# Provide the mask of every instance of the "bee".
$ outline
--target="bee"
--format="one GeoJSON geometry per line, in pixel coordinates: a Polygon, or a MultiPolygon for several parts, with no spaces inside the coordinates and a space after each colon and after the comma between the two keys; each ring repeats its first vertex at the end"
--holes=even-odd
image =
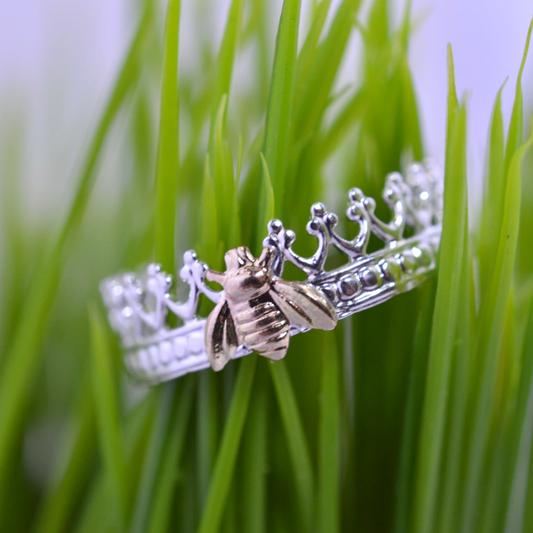
{"type": "Polygon", "coordinates": [[[273,274],[273,265],[277,252],[274,247],[265,247],[259,259],[255,259],[247,247],[243,246],[230,250],[225,254],[226,272],[206,271],[207,280],[223,285],[224,297],[208,316],[206,327],[206,349],[210,364],[215,371],[220,371],[234,355],[238,346],[242,345],[272,360],[282,359],[287,352],[290,338],[290,326],[328,330],[334,329],[337,323],[337,314],[331,302],[315,288],[304,282],[286,281],[273,274]]]}

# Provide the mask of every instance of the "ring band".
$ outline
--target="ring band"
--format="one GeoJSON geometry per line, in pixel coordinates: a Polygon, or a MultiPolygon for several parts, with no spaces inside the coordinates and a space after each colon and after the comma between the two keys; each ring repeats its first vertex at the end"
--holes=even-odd
{"type": "Polygon", "coordinates": [[[375,215],[376,202],[356,188],[349,191],[346,218],[359,226],[358,235],[350,241],[336,233],[339,219],[319,202],[312,206],[307,232],[318,240],[317,251],[309,258],[302,257],[292,250],[296,235],[278,220],[270,221],[262,255],[256,259],[244,245],[225,254],[226,273],[212,271],[191,251],[185,252],[180,277],[190,287],[186,302],[177,302],[171,297],[172,279],[156,264],[150,264],[142,275],[129,273],[105,279],[100,287],[111,325],[121,338],[127,368],[134,377],[155,384],[210,367],[218,371],[230,360],[255,352],[275,360],[285,357],[291,336],[313,329],[333,329],[339,320],[371,307],[418,286],[435,267],[441,232],[443,189],[442,170],[431,162],[411,164],[404,178],[398,173],[388,174],[382,196],[392,213],[391,222],[385,223],[375,215]],[[328,271],[324,267],[331,244],[349,259],[344,266],[328,271]],[[308,275],[305,282],[286,281],[282,278],[284,265],[288,261],[308,275]],[[198,300],[202,294],[217,305],[207,318],[197,317],[198,300]],[[384,248],[367,254],[367,246],[372,233],[382,241],[384,248]],[[206,280],[220,283],[224,289],[216,292],[206,284],[206,280]],[[172,315],[177,316],[182,325],[170,327],[172,315]],[[412,236],[404,238],[406,226],[410,228],[412,236]]]}

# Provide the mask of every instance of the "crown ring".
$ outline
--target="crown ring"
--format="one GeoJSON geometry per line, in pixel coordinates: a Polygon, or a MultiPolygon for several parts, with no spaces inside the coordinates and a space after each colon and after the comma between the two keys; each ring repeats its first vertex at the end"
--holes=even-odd
{"type": "Polygon", "coordinates": [[[187,301],[177,302],[171,295],[173,280],[156,264],[149,264],[142,276],[130,273],[105,279],[100,288],[112,328],[119,334],[125,351],[125,363],[133,376],[154,384],[210,367],[220,371],[229,360],[256,352],[275,361],[286,356],[291,336],[313,329],[333,330],[340,320],[418,286],[435,267],[441,232],[443,189],[442,171],[434,163],[411,164],[404,179],[399,173],[388,174],[382,196],[392,213],[391,221],[385,222],[375,215],[376,202],[356,187],[348,192],[347,219],[359,227],[358,235],[350,241],[337,233],[339,218],[321,203],[313,204],[307,232],[318,240],[317,251],[310,257],[302,257],[293,250],[296,235],[278,220],[270,220],[260,257],[256,259],[245,245],[225,253],[226,272],[213,271],[191,251],[185,252],[180,277],[190,287],[187,301]],[[344,266],[328,271],[324,268],[331,244],[348,258],[344,266]],[[287,260],[307,275],[306,282],[288,281],[281,277],[287,260]],[[216,304],[207,318],[197,316],[200,294],[216,304]],[[368,254],[367,246],[372,233],[385,244],[380,250],[368,254]],[[223,290],[215,291],[205,281],[219,283],[223,290]],[[173,314],[181,324],[174,328],[174,319],[168,320],[173,314]],[[411,237],[404,237],[406,226],[410,228],[411,237]]]}

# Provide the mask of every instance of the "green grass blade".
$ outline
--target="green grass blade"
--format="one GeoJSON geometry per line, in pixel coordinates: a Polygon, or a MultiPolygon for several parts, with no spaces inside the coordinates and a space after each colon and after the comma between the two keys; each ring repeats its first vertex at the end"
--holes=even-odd
{"type": "Polygon", "coordinates": [[[457,344],[454,353],[453,370],[449,406],[449,423],[447,439],[446,463],[442,481],[439,526],[441,531],[457,531],[458,527],[459,510],[463,491],[461,480],[466,439],[466,417],[468,406],[469,385],[471,381],[472,355],[472,331],[475,308],[472,273],[473,269],[469,243],[468,220],[465,229],[460,297],[457,326],[457,344]]]}
{"type": "Polygon", "coordinates": [[[365,100],[364,95],[359,89],[356,93],[339,113],[332,124],[324,135],[322,140],[318,144],[321,160],[324,161],[330,156],[345,138],[347,133],[355,126],[362,116],[365,108],[365,100]]]}
{"type": "Polygon", "coordinates": [[[453,54],[451,45],[449,44],[447,48],[448,76],[447,80],[448,84],[447,107],[446,130],[446,135],[445,158],[447,162],[451,154],[451,131],[459,105],[457,94],[455,78],[453,54]]]}
{"type": "Polygon", "coordinates": [[[220,261],[219,256],[220,255],[217,206],[215,191],[215,187],[211,175],[210,169],[209,154],[206,154],[204,169],[204,176],[202,200],[202,214],[199,246],[198,251],[203,261],[215,268],[219,268],[220,261]]]}
{"type": "Polygon", "coordinates": [[[93,469],[93,459],[96,454],[96,425],[94,399],[89,388],[85,386],[82,390],[81,408],[77,405],[72,417],[75,425],[74,434],[74,441],[70,450],[63,450],[60,455],[62,459],[68,456],[68,461],[60,479],[55,483],[44,499],[33,530],[36,533],[47,533],[51,531],[58,533],[62,533],[66,531],[73,517],[75,510],[83,495],[84,488],[88,482],[93,469]]]}
{"type": "Polygon", "coordinates": [[[218,533],[226,504],[235,468],[235,464],[250,400],[251,393],[257,358],[256,356],[248,356],[240,364],[237,380],[235,385],[219,451],[217,456],[208,497],[201,518],[197,533],[218,533]]]}
{"type": "Polygon", "coordinates": [[[238,39],[242,22],[243,0],[233,0],[230,9],[221,45],[217,62],[217,72],[215,80],[212,98],[211,123],[211,131],[210,138],[212,138],[218,110],[221,100],[224,95],[229,95],[238,39]]]}
{"type": "Polygon", "coordinates": [[[505,176],[508,173],[512,159],[522,143],[523,135],[523,96],[521,83],[529,48],[533,27],[533,20],[532,18],[528,31],[522,60],[517,79],[515,93],[515,98],[510,122],[505,155],[505,176]]]}
{"type": "Polygon", "coordinates": [[[236,209],[237,197],[237,185],[236,185],[231,151],[226,138],[225,125],[225,118],[227,102],[227,95],[223,95],[217,113],[214,130],[214,141],[209,158],[211,165],[211,176],[213,177],[214,189],[216,193],[219,235],[223,240],[223,250],[239,245],[239,235],[240,227],[238,213],[236,209]],[[231,206],[232,216],[227,216],[228,206],[231,206]]]}
{"type": "Polygon", "coordinates": [[[262,153],[260,155],[262,167],[261,183],[262,187],[261,196],[263,199],[259,209],[258,225],[257,227],[258,231],[257,240],[256,239],[258,250],[262,245],[262,241],[267,232],[267,225],[270,220],[274,218],[275,206],[274,192],[270,176],[268,165],[266,160],[262,153]]]}
{"type": "MultiPolygon", "coordinates": [[[[126,445],[125,458],[130,479],[128,486],[128,499],[129,501],[137,482],[138,467],[147,453],[146,438],[151,429],[154,412],[154,404],[149,397],[146,401],[142,401],[126,416],[124,431],[126,445]]],[[[112,507],[116,502],[110,499],[106,486],[109,482],[106,476],[107,472],[104,468],[100,468],[95,474],[92,484],[85,497],[85,506],[81,513],[75,529],[78,533],[91,533],[95,531],[116,531],[116,526],[113,522],[115,509],[112,507]]]]}
{"type": "MultiPolygon", "coordinates": [[[[267,529],[267,512],[266,489],[268,435],[268,399],[265,384],[260,382],[254,389],[254,393],[247,422],[245,440],[247,444],[243,456],[243,473],[242,486],[246,489],[243,491],[241,504],[243,519],[243,531],[248,531],[256,533],[264,533],[267,529]]],[[[260,378],[262,373],[258,373],[260,378]]]]}
{"type": "MultiPolygon", "coordinates": [[[[454,346],[462,263],[462,255],[465,232],[467,202],[466,177],[466,110],[464,104],[455,111],[455,86],[451,82],[449,92],[449,133],[447,150],[443,228],[439,256],[439,273],[429,357],[425,402],[423,410],[415,498],[413,531],[420,533],[428,533],[434,530],[439,473],[442,457],[442,448],[449,388],[452,351],[454,346]]],[[[453,61],[449,61],[449,78],[453,80],[453,61]]]]}
{"type": "Polygon", "coordinates": [[[281,413],[288,446],[294,471],[296,489],[299,506],[300,520],[306,531],[311,531],[314,512],[314,492],[315,484],[311,458],[302,420],[299,411],[295,394],[285,362],[280,361],[269,366],[273,380],[278,402],[281,413]]]}
{"type": "Polygon", "coordinates": [[[406,54],[400,60],[399,72],[400,82],[402,93],[402,105],[400,111],[402,118],[401,122],[404,128],[403,135],[404,144],[411,149],[413,159],[420,162],[424,156],[420,120],[413,81],[406,54]]]}
{"type": "Polygon", "coordinates": [[[462,518],[462,531],[466,533],[472,530],[480,512],[478,497],[481,491],[483,467],[486,457],[491,421],[491,409],[496,383],[500,349],[508,300],[510,295],[512,279],[509,273],[513,271],[519,226],[522,171],[523,158],[533,143],[533,131],[524,145],[514,154],[510,165],[506,184],[504,217],[499,240],[498,251],[489,295],[482,309],[479,321],[476,357],[482,364],[481,377],[472,412],[473,429],[468,454],[468,463],[464,504],[462,518]]]}
{"type": "Polygon", "coordinates": [[[526,341],[522,361],[522,369],[517,396],[516,409],[514,415],[514,426],[515,430],[512,434],[512,441],[513,447],[510,454],[510,463],[511,467],[510,484],[506,493],[508,497],[506,508],[505,533],[521,532],[527,509],[526,503],[528,478],[527,474],[532,463],[533,437],[533,308],[531,308],[526,328],[526,341]]]}
{"type": "Polygon", "coordinates": [[[162,83],[159,138],[156,168],[156,206],[155,229],[155,258],[167,272],[171,273],[175,272],[175,231],[179,168],[179,107],[178,74],[179,29],[180,19],[180,0],[170,0],[168,4],[165,31],[163,79],[162,83]]]}
{"type": "Polygon", "coordinates": [[[156,478],[161,464],[161,459],[168,430],[170,417],[175,390],[175,383],[173,382],[161,387],[156,393],[159,396],[156,398],[157,414],[151,434],[134,505],[134,512],[130,529],[131,533],[145,533],[149,513],[152,503],[152,499],[155,489],[156,478]]]}
{"type": "Polygon", "coordinates": [[[264,156],[269,169],[274,193],[278,201],[276,205],[280,206],[284,191],[284,179],[289,149],[293,101],[295,70],[297,54],[299,24],[300,16],[300,0],[284,0],[278,31],[266,123],[264,146],[264,156]]]}
{"type": "Polygon", "coordinates": [[[331,340],[327,334],[321,334],[323,338],[322,347],[322,367],[321,398],[319,428],[318,486],[317,509],[317,531],[321,533],[334,533],[340,531],[339,512],[340,464],[339,460],[340,448],[340,396],[339,373],[339,356],[335,340],[331,340]]]}
{"type": "Polygon", "coordinates": [[[197,475],[198,497],[200,502],[205,502],[208,494],[213,465],[216,457],[216,448],[219,440],[218,427],[219,411],[216,398],[217,390],[215,379],[209,372],[204,372],[198,378],[198,384],[197,391],[198,397],[196,409],[197,413],[197,475]]]}
{"type": "Polygon", "coordinates": [[[296,86],[295,93],[297,102],[310,69],[312,67],[320,37],[324,27],[331,3],[331,0],[322,0],[314,10],[311,26],[301,50],[298,56],[296,68],[296,86]]]}
{"type": "MultiPolygon", "coordinates": [[[[136,81],[139,73],[139,61],[145,39],[151,26],[151,11],[147,10],[144,15],[101,118],[92,139],[79,177],[77,191],[64,225],[47,258],[36,272],[30,288],[23,313],[24,320],[20,322],[14,334],[12,345],[6,355],[6,365],[0,379],[0,480],[0,486],[5,487],[4,478],[14,444],[19,435],[24,422],[23,415],[31,395],[31,391],[39,363],[40,349],[59,283],[64,264],[64,255],[67,250],[67,242],[74,234],[85,212],[96,177],[96,169],[100,154],[108,133],[123,103],[136,81]]],[[[0,500],[4,496],[0,488],[0,500]]]]}
{"type": "Polygon", "coordinates": [[[432,311],[434,304],[434,287],[430,286],[424,288],[423,302],[418,316],[413,355],[409,377],[407,399],[403,424],[396,496],[396,504],[394,522],[394,533],[409,533],[411,529],[410,523],[414,481],[414,468],[416,462],[421,415],[423,403],[425,379],[427,368],[427,354],[429,347],[431,328],[432,311]]]}
{"type": "MultiPolygon", "coordinates": [[[[533,526],[533,448],[529,442],[529,446],[526,450],[521,445],[515,465],[513,487],[509,500],[505,533],[526,533],[532,530],[533,526]],[[518,498],[512,498],[517,493],[518,498]]],[[[517,410],[517,420],[521,423],[522,443],[527,446],[528,431],[531,432],[533,401],[533,307],[530,311],[523,357],[524,367],[522,385],[519,392],[519,400],[517,410]]]]}
{"type": "Polygon", "coordinates": [[[480,293],[484,299],[488,291],[492,277],[492,272],[496,256],[498,242],[494,237],[501,227],[503,216],[503,205],[501,201],[505,191],[504,159],[505,155],[505,144],[503,118],[501,107],[501,98],[505,82],[498,92],[494,106],[490,132],[490,139],[487,182],[484,196],[482,217],[479,240],[480,293]]]}
{"type": "Polygon", "coordinates": [[[191,410],[193,390],[192,386],[193,382],[189,379],[180,394],[177,394],[178,404],[172,416],[172,421],[164,451],[161,457],[161,469],[155,487],[155,491],[151,516],[147,533],[157,533],[168,530],[172,503],[178,476],[178,469],[185,442],[186,432],[191,410]]]}
{"type": "Polygon", "coordinates": [[[117,382],[112,365],[110,348],[104,324],[95,308],[91,307],[89,313],[91,332],[91,341],[93,358],[92,363],[92,388],[96,411],[96,416],[100,446],[100,450],[104,465],[111,487],[112,506],[116,511],[119,531],[124,531],[126,518],[126,488],[128,483],[124,461],[124,447],[122,439],[120,424],[120,410],[119,406],[117,382]]]}
{"type": "Polygon", "coordinates": [[[313,132],[317,131],[329,100],[331,90],[345,50],[355,19],[356,14],[361,2],[357,0],[344,0],[338,9],[327,35],[319,46],[316,54],[316,58],[305,81],[301,96],[297,103],[295,123],[295,130],[299,138],[305,139],[311,136],[313,132]]]}

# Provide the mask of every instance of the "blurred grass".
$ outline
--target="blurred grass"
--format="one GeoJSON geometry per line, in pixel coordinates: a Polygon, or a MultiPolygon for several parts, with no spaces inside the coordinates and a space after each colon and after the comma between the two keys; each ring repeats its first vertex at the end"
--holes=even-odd
{"type": "MultiPolygon", "coordinates": [[[[268,220],[277,215],[300,234],[297,245],[302,254],[313,252],[313,242],[303,232],[312,202],[329,197],[328,208],[340,212],[345,204],[336,192],[356,185],[379,197],[386,173],[425,156],[415,92],[409,66],[410,2],[396,28],[388,0],[374,0],[363,14],[358,0],[304,2],[284,0],[279,11],[267,0],[230,2],[219,44],[199,18],[192,33],[200,60],[191,67],[178,67],[181,1],[170,0],[164,12],[157,3],[145,2],[137,31],[85,153],[68,216],[44,222],[42,242],[34,238],[18,184],[25,131],[15,123],[2,178],[2,253],[14,266],[1,272],[0,445],[0,531],[49,533],[109,531],[116,532],[364,532],[527,533],[533,526],[533,343],[531,247],[533,196],[522,171],[533,139],[523,140],[524,117],[521,81],[526,63],[527,47],[518,75],[510,126],[505,135],[500,92],[496,96],[490,130],[481,215],[468,214],[467,102],[457,98],[450,50],[446,162],[446,201],[439,271],[424,287],[346,320],[335,333],[313,332],[293,338],[287,360],[272,365],[255,355],[233,363],[221,374],[203,372],[148,390],[124,377],[117,340],[107,328],[96,290],[100,277],[154,258],[173,274],[180,265],[181,253],[192,245],[211,266],[220,269],[224,250],[245,243],[258,253],[268,220]],[[356,74],[348,88],[338,84],[351,39],[360,39],[360,52],[347,67],[356,74]],[[103,153],[106,146],[118,152],[124,177],[110,173],[103,153]],[[120,192],[112,202],[106,192],[111,185],[120,192]],[[302,7],[309,7],[309,21],[301,23],[302,7]],[[42,446],[43,434],[54,446],[42,446]]],[[[204,18],[211,3],[194,6],[204,18]]]]}

